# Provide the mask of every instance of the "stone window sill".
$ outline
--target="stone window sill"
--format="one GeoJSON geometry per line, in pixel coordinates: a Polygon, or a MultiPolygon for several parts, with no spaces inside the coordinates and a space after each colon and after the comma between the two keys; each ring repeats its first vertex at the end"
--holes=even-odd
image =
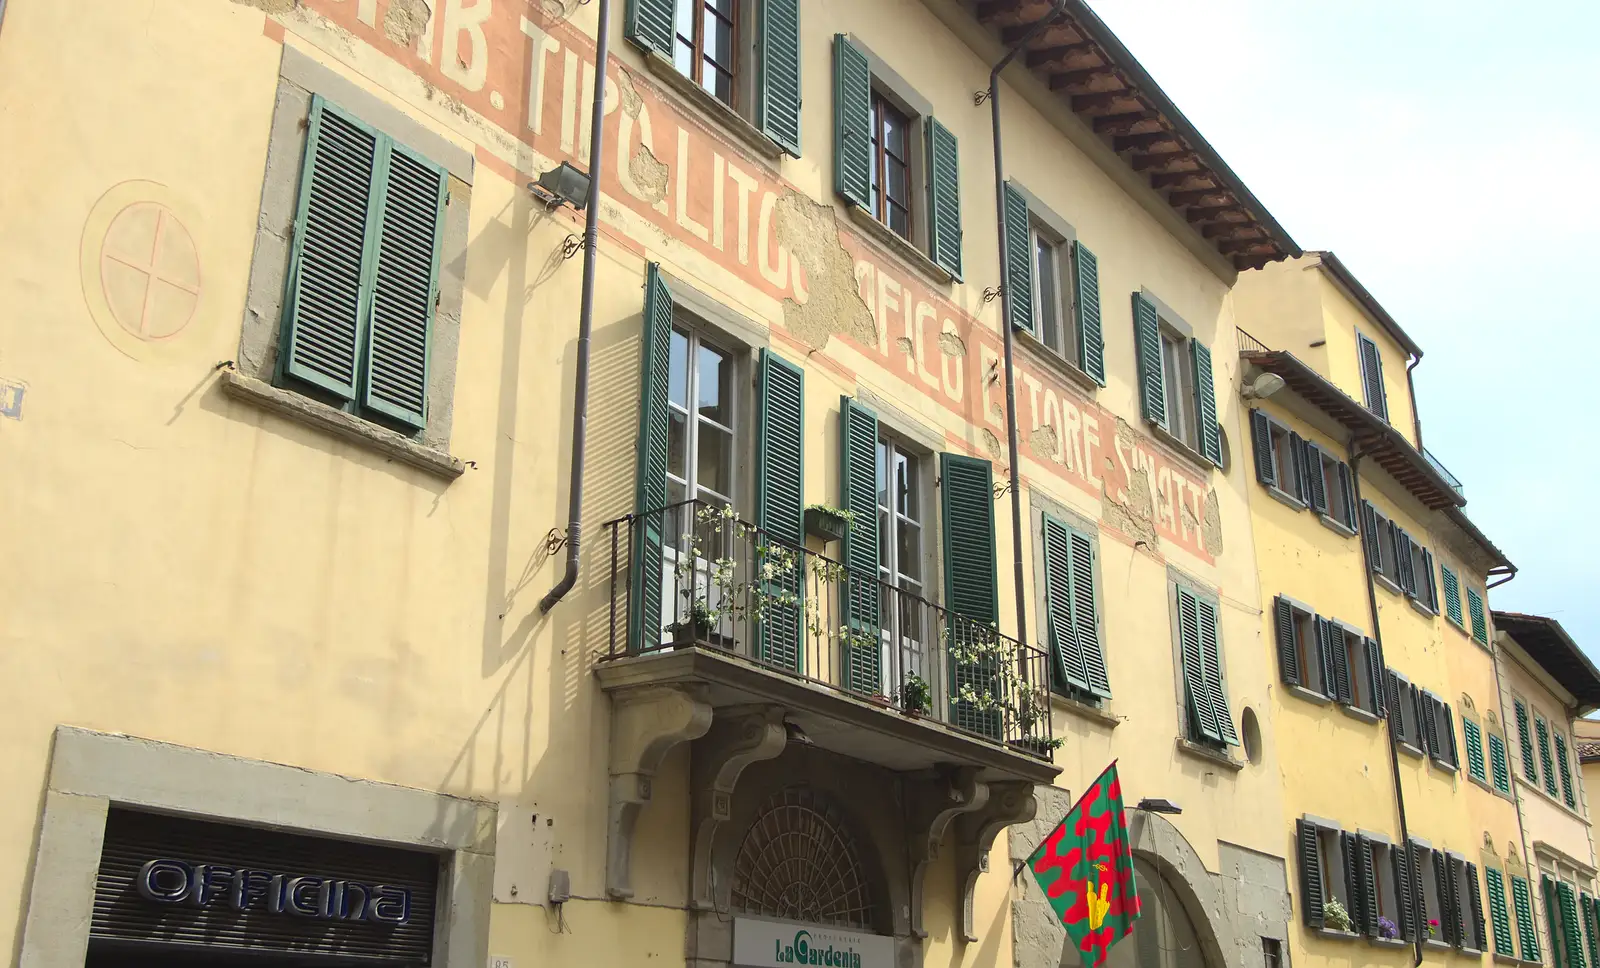
{"type": "Polygon", "coordinates": [[[1353,941],[1358,939],[1361,936],[1352,931],[1348,931],[1334,928],[1323,927],[1315,929],[1316,933],[1323,937],[1334,939],[1353,941]]]}
{"type": "Polygon", "coordinates": [[[324,432],[420,470],[448,483],[461,476],[465,469],[463,462],[447,453],[425,446],[387,429],[312,399],[229,369],[222,374],[222,389],[228,396],[260,407],[296,422],[324,432]]]}
{"type": "Polygon", "coordinates": [[[1392,580],[1382,573],[1378,573],[1373,576],[1376,584],[1394,594],[1400,596],[1404,594],[1398,585],[1392,580]]]}
{"type": "Polygon", "coordinates": [[[1061,353],[1043,343],[1039,338],[1025,330],[1014,328],[1013,331],[1018,338],[1018,343],[1025,347],[1031,359],[1043,367],[1051,370],[1091,394],[1103,387],[1097,381],[1082,370],[1078,365],[1061,353]]]}
{"type": "Polygon", "coordinates": [[[1333,701],[1327,697],[1314,691],[1298,685],[1289,684],[1285,686],[1289,693],[1304,700],[1320,705],[1328,705],[1333,701]]]}
{"type": "Polygon", "coordinates": [[[1354,529],[1326,514],[1319,514],[1318,517],[1323,525],[1338,534],[1345,537],[1354,537],[1358,534],[1354,529]]]}
{"type": "Polygon", "coordinates": [[[1185,441],[1177,437],[1161,426],[1149,421],[1145,421],[1154,437],[1164,443],[1180,457],[1192,464],[1202,475],[1206,475],[1217,466],[1185,441]]]}
{"type": "Polygon", "coordinates": [[[647,68],[670,89],[686,100],[703,116],[731,134],[745,146],[768,160],[777,161],[786,153],[784,149],[736,111],[706,91],[678,70],[672,61],[658,53],[650,52],[644,57],[647,68]]]}
{"type": "Polygon", "coordinates": [[[1436,617],[1437,613],[1425,603],[1415,598],[1411,598],[1407,597],[1412,607],[1417,611],[1430,619],[1436,617]]]}
{"type": "Polygon", "coordinates": [[[1306,510],[1306,505],[1295,496],[1290,494],[1275,485],[1266,485],[1268,492],[1276,499],[1297,511],[1306,510]]]}
{"type": "Polygon", "coordinates": [[[1559,794],[1553,796],[1539,784],[1519,777],[1519,781],[1523,787],[1533,792],[1556,808],[1565,812],[1587,825],[1590,823],[1589,819],[1573,807],[1568,807],[1559,794]]]}
{"type": "Polygon", "coordinates": [[[1410,943],[1398,938],[1385,938],[1374,936],[1369,936],[1367,940],[1374,945],[1386,947],[1399,948],[1409,947],[1410,943]]]}
{"type": "Polygon", "coordinates": [[[1425,947],[1436,950],[1449,951],[1455,950],[1451,945],[1442,940],[1429,938],[1424,940],[1425,947]]]}
{"type": "Polygon", "coordinates": [[[1051,697],[1052,708],[1084,720],[1113,729],[1122,723],[1120,718],[1104,710],[1072,698],[1052,692],[1051,697]]]}
{"type": "Polygon", "coordinates": [[[1527,961],[1510,956],[1497,953],[1493,955],[1493,960],[1498,963],[1517,966],[1534,966],[1542,964],[1536,961],[1527,961]]]}
{"type": "Polygon", "coordinates": [[[1375,724],[1379,722],[1379,717],[1367,710],[1352,706],[1341,704],[1340,708],[1348,716],[1369,724],[1375,724]]]}
{"type": "Polygon", "coordinates": [[[945,286],[955,281],[955,277],[912,243],[895,232],[876,219],[866,209],[852,203],[847,203],[852,220],[875,241],[888,248],[895,254],[938,285],[945,286]]]}
{"type": "Polygon", "coordinates": [[[1494,793],[1496,792],[1489,783],[1473,775],[1469,772],[1466,774],[1469,781],[1487,792],[1494,793]]]}
{"type": "Polygon", "coordinates": [[[1434,768],[1447,773],[1452,774],[1459,772],[1458,768],[1449,764],[1449,763],[1430,756],[1430,763],[1434,768]]]}
{"type": "Polygon", "coordinates": [[[1201,760],[1209,764],[1216,765],[1236,773],[1243,769],[1243,764],[1228,755],[1198,743],[1179,737],[1177,741],[1177,749],[1179,753],[1201,760]]]}
{"type": "Polygon", "coordinates": [[[1415,758],[1423,758],[1425,754],[1420,748],[1406,741],[1400,741],[1398,744],[1400,750],[1415,758]]]}

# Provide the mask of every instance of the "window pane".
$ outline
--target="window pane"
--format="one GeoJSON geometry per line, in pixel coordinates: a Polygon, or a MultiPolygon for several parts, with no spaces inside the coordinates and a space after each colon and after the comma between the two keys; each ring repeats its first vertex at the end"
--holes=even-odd
{"type": "Polygon", "coordinates": [[[1061,350],[1058,315],[1057,274],[1057,247],[1044,237],[1034,233],[1036,282],[1035,290],[1036,310],[1043,342],[1054,349],[1061,350]]]}
{"type": "Polygon", "coordinates": [[[676,41],[674,45],[674,64],[681,73],[690,76],[695,59],[694,42],[694,9],[691,3],[678,3],[676,7],[676,23],[675,27],[676,41]]]}
{"type": "Polygon", "coordinates": [[[905,207],[908,201],[909,179],[907,168],[893,158],[888,158],[886,162],[886,188],[888,199],[898,203],[898,207],[905,207]]]}
{"type": "Polygon", "coordinates": [[[889,228],[902,237],[910,237],[910,222],[908,210],[898,205],[890,205],[888,224],[889,228]]]}
{"type": "Polygon", "coordinates": [[[702,345],[699,350],[697,372],[698,381],[697,390],[699,415],[727,426],[732,426],[732,364],[728,355],[714,348],[702,345]]]}
{"type": "Polygon", "coordinates": [[[887,444],[881,440],[877,443],[876,454],[876,476],[878,496],[877,501],[879,506],[885,508],[889,507],[888,481],[887,474],[888,452],[887,444]]]}
{"type": "Polygon", "coordinates": [[[907,147],[908,127],[907,118],[884,101],[883,106],[882,114],[883,120],[883,146],[885,151],[896,159],[903,161],[908,157],[907,147]]]}
{"type": "Polygon", "coordinates": [[[701,420],[698,428],[697,483],[699,488],[708,489],[724,496],[732,493],[732,435],[701,420]]]}
{"type": "Polygon", "coordinates": [[[1181,439],[1185,438],[1183,422],[1181,367],[1178,344],[1163,335],[1162,340],[1163,371],[1165,390],[1168,425],[1172,433],[1181,439]]]}
{"type": "Polygon", "coordinates": [[[897,539],[898,571],[903,576],[917,581],[921,578],[921,528],[902,519],[896,522],[898,532],[897,539]]]}
{"type": "Polygon", "coordinates": [[[669,400],[686,410],[688,409],[688,336],[675,328],[670,335],[669,369],[669,400]]]}
{"type": "Polygon", "coordinates": [[[920,520],[916,467],[916,460],[901,452],[895,451],[896,500],[895,510],[913,520],[920,520]]]}
{"type": "Polygon", "coordinates": [[[669,407],[668,414],[669,448],[669,458],[668,473],[681,479],[687,479],[687,416],[675,408],[669,407]]]}
{"type": "Polygon", "coordinates": [[[889,558],[890,546],[889,538],[891,534],[890,516],[888,512],[880,507],[878,524],[879,530],[879,558],[880,568],[885,572],[884,576],[886,579],[890,578],[891,563],[889,558]]]}
{"type": "Polygon", "coordinates": [[[716,9],[719,5],[714,3],[707,3],[704,20],[705,40],[705,57],[727,69],[731,69],[733,65],[733,36],[734,32],[731,14],[719,15],[716,9]]]}

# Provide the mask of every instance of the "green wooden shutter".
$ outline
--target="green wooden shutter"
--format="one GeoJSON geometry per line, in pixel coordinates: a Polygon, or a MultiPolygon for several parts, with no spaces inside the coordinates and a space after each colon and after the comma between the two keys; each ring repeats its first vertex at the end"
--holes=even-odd
{"type": "Polygon", "coordinates": [[[1420,576],[1419,587],[1419,599],[1434,612],[1438,612],[1438,605],[1435,560],[1430,550],[1423,548],[1421,553],[1424,575],[1420,576]]]}
{"type": "Polygon", "coordinates": [[[1409,843],[1394,846],[1391,850],[1391,861],[1393,870],[1397,913],[1396,924],[1400,938],[1408,941],[1412,939],[1415,923],[1413,886],[1415,882],[1412,873],[1414,862],[1414,847],[1409,843]]]}
{"type": "Polygon", "coordinates": [[[834,105],[835,129],[834,176],[836,192],[848,201],[864,208],[870,208],[871,177],[872,165],[871,71],[867,58],[842,34],[836,34],[834,45],[834,105]]]}
{"type": "Polygon", "coordinates": [[[1546,915],[1548,935],[1552,948],[1552,963],[1557,966],[1565,966],[1562,932],[1560,918],[1559,903],[1555,881],[1547,875],[1542,877],[1542,891],[1546,915]]]}
{"type": "MultiPolygon", "coordinates": [[[[1218,422],[1211,353],[1208,348],[1197,340],[1190,340],[1190,347],[1195,376],[1195,412],[1197,416],[1197,437],[1202,455],[1220,468],[1222,463],[1220,426],[1218,422]]],[[[1320,476],[1317,484],[1320,489],[1320,476]]]]}
{"type": "Polygon", "coordinates": [[[1087,692],[1090,687],[1081,646],[1076,633],[1076,621],[1073,608],[1073,581],[1070,530],[1055,518],[1045,515],[1042,532],[1043,536],[1045,604],[1049,641],[1057,672],[1064,684],[1087,692]]]}
{"type": "Polygon", "coordinates": [[[1535,720],[1535,734],[1537,738],[1539,758],[1542,771],[1544,775],[1544,787],[1547,793],[1554,797],[1559,795],[1559,791],[1551,753],[1548,728],[1546,722],[1536,715],[1535,720]]]}
{"type": "Polygon", "coordinates": [[[1180,647],[1189,708],[1195,731],[1199,737],[1236,746],[1238,739],[1228,706],[1222,679],[1217,609],[1211,601],[1197,596],[1180,586],[1175,586],[1179,619],[1180,647]]]}
{"type": "Polygon", "coordinates": [[[1072,275],[1073,297],[1078,343],[1077,352],[1080,368],[1101,386],[1105,386],[1104,346],[1101,315],[1101,305],[1097,256],[1075,239],[1072,244],[1073,271],[1072,275]]]}
{"type": "Polygon", "coordinates": [[[1469,775],[1481,782],[1488,783],[1488,778],[1485,763],[1481,731],[1477,723],[1472,720],[1463,717],[1463,729],[1467,754],[1467,763],[1469,775]]]}
{"type": "Polygon", "coordinates": [[[944,452],[940,461],[946,607],[955,613],[947,630],[950,653],[951,721],[955,726],[997,739],[1003,734],[1000,711],[992,705],[1002,699],[999,662],[991,653],[998,643],[994,627],[998,621],[997,583],[994,544],[992,465],[988,461],[944,452]]]}
{"type": "Polygon", "coordinates": [[[1033,292],[1033,262],[1028,202],[1008,181],[1003,187],[1005,202],[1006,261],[1004,281],[1008,301],[1011,326],[1033,334],[1035,330],[1033,292]]]}
{"type": "Polygon", "coordinates": [[[1376,343],[1365,336],[1358,333],[1361,373],[1366,399],[1366,406],[1373,413],[1387,421],[1388,417],[1381,356],[1376,343]]]}
{"type": "Polygon", "coordinates": [[[641,345],[640,425],[638,443],[634,538],[635,570],[632,582],[636,599],[630,618],[630,647],[634,650],[654,648],[660,644],[665,534],[667,523],[661,509],[667,504],[667,472],[670,448],[668,418],[670,343],[674,305],[673,295],[661,277],[659,264],[651,263],[647,266],[641,345]]]}
{"type": "Polygon", "coordinates": [[[959,281],[962,277],[962,247],[963,233],[961,220],[958,140],[946,127],[931,116],[924,119],[928,168],[928,242],[930,258],[959,281]]]}
{"type": "Polygon", "coordinates": [[[1441,566],[1441,582],[1443,586],[1446,616],[1459,626],[1464,625],[1463,613],[1458,580],[1454,571],[1447,566],[1441,566]]]}
{"type": "Polygon", "coordinates": [[[1308,444],[1306,440],[1297,433],[1290,430],[1288,434],[1288,451],[1290,462],[1295,472],[1293,494],[1301,503],[1309,506],[1308,444]]]}
{"type": "Polygon", "coordinates": [[[1321,867],[1320,848],[1318,841],[1318,828],[1304,820],[1296,820],[1296,829],[1303,919],[1306,925],[1313,928],[1321,928],[1325,925],[1324,910],[1325,900],[1321,867]]]}
{"type": "Polygon", "coordinates": [[[1542,960],[1541,950],[1532,910],[1530,885],[1527,880],[1512,873],[1510,876],[1513,905],[1516,916],[1521,957],[1523,961],[1538,962],[1542,960]]]}
{"type": "Polygon", "coordinates": [[[1442,718],[1441,733],[1445,739],[1447,746],[1443,751],[1447,758],[1448,764],[1459,769],[1460,763],[1458,746],[1455,736],[1452,710],[1448,703],[1440,700],[1438,704],[1439,713],[1442,718]]]}
{"type": "Polygon", "coordinates": [[[1552,740],[1555,760],[1559,776],[1563,802],[1570,808],[1576,808],[1575,796],[1573,791],[1567,747],[1563,736],[1558,732],[1553,732],[1552,740]]]}
{"type": "Polygon", "coordinates": [[[1514,700],[1514,712],[1519,734],[1521,759],[1524,775],[1528,781],[1537,783],[1538,778],[1532,734],[1527,709],[1522,700],[1514,700]]]}
{"type": "Polygon", "coordinates": [[[1276,639],[1282,679],[1287,684],[1298,686],[1302,684],[1298,649],[1295,641],[1297,633],[1293,606],[1285,599],[1280,596],[1275,599],[1274,610],[1276,639]]]}
{"type": "Polygon", "coordinates": [[[1511,933],[1510,922],[1506,903],[1503,877],[1498,869],[1486,867],[1484,871],[1485,884],[1488,896],[1489,918],[1492,928],[1494,951],[1496,955],[1515,958],[1515,948],[1511,933]]]}
{"type": "Polygon", "coordinates": [[[1163,373],[1162,352],[1158,313],[1155,305],[1140,292],[1133,292],[1132,307],[1142,416],[1147,420],[1164,428],[1168,427],[1163,373]]]}
{"type": "Polygon", "coordinates": [[[321,98],[313,95],[290,253],[279,365],[286,376],[308,383],[349,402],[357,398],[357,381],[370,297],[369,279],[374,255],[370,240],[379,217],[384,137],[321,98]]]}
{"type": "Polygon", "coordinates": [[[1472,947],[1481,951],[1487,949],[1481,892],[1477,866],[1468,861],[1464,866],[1468,891],[1468,896],[1464,900],[1466,907],[1464,916],[1472,947]]]}
{"type": "Polygon", "coordinates": [[[1367,682],[1369,701],[1368,711],[1381,719],[1386,715],[1384,673],[1379,646],[1374,638],[1366,638],[1364,642],[1367,658],[1367,682]]]}
{"type": "Polygon", "coordinates": [[[1588,952],[1590,960],[1593,964],[1600,966],[1600,937],[1597,937],[1597,930],[1600,930],[1600,911],[1597,911],[1594,900],[1586,893],[1580,893],[1580,913],[1582,917],[1584,930],[1588,940],[1588,952]]]}
{"type": "Polygon", "coordinates": [[[378,221],[362,405],[417,430],[426,426],[429,355],[438,288],[439,250],[446,204],[447,175],[442,169],[403,146],[388,141],[383,165],[385,177],[381,214],[378,221]]]}
{"type": "Polygon", "coordinates": [[[1497,734],[1491,733],[1488,737],[1490,772],[1495,789],[1503,793],[1510,793],[1509,769],[1505,741],[1497,734]]]}
{"type": "Polygon", "coordinates": [[[769,664],[800,671],[804,668],[802,615],[806,568],[804,557],[804,371],[767,348],[760,355],[758,389],[758,423],[756,465],[756,524],[762,535],[757,552],[761,574],[761,598],[758,613],[758,657],[769,664]]]}
{"type": "Polygon", "coordinates": [[[802,90],[800,40],[800,0],[760,0],[757,39],[757,126],[769,137],[794,157],[800,157],[802,90]]]}
{"type": "Polygon", "coordinates": [[[1090,692],[1102,698],[1111,698],[1111,692],[1099,630],[1095,581],[1095,545],[1087,536],[1075,531],[1071,535],[1071,555],[1074,625],[1084,660],[1090,692]]]}
{"type": "Polygon", "coordinates": [[[1488,636],[1487,621],[1482,598],[1473,588],[1467,588],[1466,595],[1469,615],[1471,622],[1471,633],[1473,638],[1481,644],[1488,645],[1488,636]]]}
{"type": "Polygon", "coordinates": [[[652,51],[671,60],[673,56],[673,44],[675,29],[675,0],[628,0],[625,11],[624,30],[625,38],[646,51],[652,51]]]}
{"type": "Polygon", "coordinates": [[[1278,480],[1276,460],[1271,441],[1271,425],[1265,413],[1258,409],[1251,409],[1250,414],[1251,435],[1258,481],[1267,486],[1278,486],[1278,480]]]}
{"type": "Polygon", "coordinates": [[[1562,881],[1557,888],[1561,924],[1567,968],[1586,968],[1587,962],[1584,951],[1582,933],[1575,894],[1571,886],[1562,881]]]}
{"type": "Polygon", "coordinates": [[[871,635],[871,643],[853,640],[845,654],[847,665],[845,679],[850,688],[867,695],[882,691],[878,634],[880,628],[879,529],[876,476],[876,448],[880,429],[875,412],[848,397],[842,397],[840,406],[841,480],[840,489],[842,509],[850,514],[850,522],[843,541],[842,558],[848,572],[843,594],[846,625],[854,635],[871,635]]]}

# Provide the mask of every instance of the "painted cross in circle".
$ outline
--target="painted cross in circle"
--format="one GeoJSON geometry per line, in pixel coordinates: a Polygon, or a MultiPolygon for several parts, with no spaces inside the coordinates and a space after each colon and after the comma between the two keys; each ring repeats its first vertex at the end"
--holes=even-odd
{"type": "Polygon", "coordinates": [[[142,201],[125,206],[109,223],[101,248],[101,283],[112,315],[122,327],[143,341],[161,341],[176,335],[192,320],[201,292],[200,266],[195,244],[189,231],[170,209],[158,202],[142,201]]]}

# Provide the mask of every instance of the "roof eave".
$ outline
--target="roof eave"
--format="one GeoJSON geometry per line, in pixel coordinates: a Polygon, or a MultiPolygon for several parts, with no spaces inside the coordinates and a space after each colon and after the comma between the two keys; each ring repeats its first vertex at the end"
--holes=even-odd
{"type": "Polygon", "coordinates": [[[1389,313],[1331,250],[1314,250],[1308,254],[1317,256],[1320,263],[1366,312],[1385,329],[1413,358],[1420,359],[1423,355],[1423,350],[1404,330],[1389,313]]]}

